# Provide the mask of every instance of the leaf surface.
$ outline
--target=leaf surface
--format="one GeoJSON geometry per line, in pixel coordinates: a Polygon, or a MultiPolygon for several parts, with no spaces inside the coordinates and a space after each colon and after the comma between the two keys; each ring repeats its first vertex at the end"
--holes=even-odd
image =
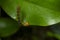
{"type": "Polygon", "coordinates": [[[28,22],[29,25],[35,25],[42,26],[46,26],[54,24],[60,22],[60,0],[4,0],[6,1],[3,0],[1,4],[2,8],[6,11],[6,13],[14,19],[17,20],[17,6],[19,5],[21,9],[20,11],[20,15],[21,21],[23,24],[27,22],[28,22]]]}

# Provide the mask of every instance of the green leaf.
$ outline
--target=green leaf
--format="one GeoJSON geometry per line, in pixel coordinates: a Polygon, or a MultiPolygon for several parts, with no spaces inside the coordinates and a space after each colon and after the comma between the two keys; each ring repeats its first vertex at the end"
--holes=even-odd
{"type": "Polygon", "coordinates": [[[59,23],[55,25],[54,25],[51,27],[49,28],[55,33],[60,34],[60,23],[59,23]]]}
{"type": "Polygon", "coordinates": [[[60,40],[60,35],[59,34],[55,34],[51,32],[47,32],[47,35],[51,37],[54,37],[60,40]]]}
{"type": "Polygon", "coordinates": [[[17,20],[17,14],[16,16],[17,12],[16,13],[17,9],[16,11],[18,5],[20,5],[21,10],[20,11],[20,17],[23,24],[27,22],[28,22],[29,25],[35,25],[42,26],[46,26],[54,24],[60,22],[60,3],[59,5],[60,1],[60,0],[7,0],[5,1],[3,0],[1,5],[3,9],[7,12],[7,14],[13,18],[13,19],[17,20]]]}
{"type": "Polygon", "coordinates": [[[52,32],[48,32],[48,35],[54,37],[58,38],[59,40],[60,38],[60,23],[59,23],[55,25],[54,25],[51,27],[50,28],[52,32]]]}
{"type": "Polygon", "coordinates": [[[0,37],[7,37],[12,35],[18,31],[19,29],[18,24],[15,20],[8,18],[0,18],[0,37]]]}
{"type": "Polygon", "coordinates": [[[35,36],[32,36],[32,40],[39,40],[39,38],[35,36]]]}
{"type": "Polygon", "coordinates": [[[56,35],[54,36],[60,39],[60,23],[59,23],[55,25],[51,27],[50,27],[54,34],[56,35]]]}

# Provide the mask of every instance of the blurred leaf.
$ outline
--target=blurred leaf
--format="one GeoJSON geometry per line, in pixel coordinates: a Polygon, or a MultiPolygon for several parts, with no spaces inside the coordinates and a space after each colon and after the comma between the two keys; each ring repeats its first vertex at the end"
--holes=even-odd
{"type": "Polygon", "coordinates": [[[58,38],[60,40],[60,35],[55,33],[49,32],[47,32],[47,34],[48,36],[58,38]]]}
{"type": "Polygon", "coordinates": [[[59,38],[60,40],[60,23],[59,23],[55,25],[54,25],[51,27],[50,27],[53,32],[54,34],[55,32],[55,37],[59,38]]]}
{"type": "Polygon", "coordinates": [[[15,33],[17,33],[15,32],[19,29],[18,24],[15,20],[8,18],[0,18],[0,37],[5,37],[10,36],[15,33]]]}
{"type": "Polygon", "coordinates": [[[49,28],[55,33],[60,34],[60,23],[59,23],[57,24],[56,24],[49,28]]]}
{"type": "Polygon", "coordinates": [[[53,33],[51,32],[47,32],[47,34],[48,36],[53,37],[53,33]]]}
{"type": "Polygon", "coordinates": [[[1,5],[3,9],[7,12],[7,14],[13,18],[13,19],[17,20],[17,14],[16,16],[17,12],[16,13],[17,9],[16,11],[17,7],[18,6],[20,5],[21,11],[20,9],[20,14],[21,20],[23,24],[27,22],[28,22],[29,25],[36,25],[41,26],[39,25],[44,26],[46,26],[54,24],[60,22],[60,0],[2,0],[2,1],[1,5]]]}
{"type": "Polygon", "coordinates": [[[35,36],[32,36],[32,40],[39,40],[39,38],[35,36]]]}
{"type": "Polygon", "coordinates": [[[59,23],[55,25],[54,25],[51,27],[50,28],[52,32],[48,32],[48,35],[51,36],[55,37],[59,39],[60,39],[60,23],[59,23]]]}

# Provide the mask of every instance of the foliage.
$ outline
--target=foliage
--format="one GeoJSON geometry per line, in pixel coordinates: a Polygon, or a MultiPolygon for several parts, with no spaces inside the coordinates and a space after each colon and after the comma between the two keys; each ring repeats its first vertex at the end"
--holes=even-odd
{"type": "MultiPolygon", "coordinates": [[[[36,40],[37,39],[37,40],[40,39],[41,36],[40,35],[42,35],[42,39],[45,40],[43,38],[45,38],[47,36],[55,37],[58,38],[60,40],[60,27],[59,26],[60,26],[60,23],[59,22],[60,22],[60,0],[0,0],[0,4],[3,9],[8,14],[8,16],[10,16],[13,20],[18,21],[18,19],[17,19],[18,17],[17,17],[17,9],[19,6],[20,10],[18,10],[19,11],[19,14],[20,16],[19,17],[21,24],[23,24],[23,25],[27,23],[28,25],[34,25],[34,26],[32,26],[33,27],[33,32],[35,32],[33,33],[34,35],[35,33],[38,34],[38,33],[42,33],[37,36],[35,35],[35,36],[33,35],[33,37],[34,39],[33,40],[36,40]],[[46,31],[46,29],[50,29],[46,31]],[[48,34],[48,35],[45,35],[48,34]],[[51,26],[49,27],[49,26],[51,26]],[[39,36],[39,38],[38,37],[39,36]],[[37,38],[35,39],[35,38],[37,38]],[[59,24],[58,23],[59,23],[59,24]],[[58,24],[58,25],[57,24],[58,24]],[[37,25],[37,26],[36,25],[37,25]],[[36,26],[36,27],[35,26],[36,26]],[[35,27],[35,28],[34,28],[35,27]]],[[[3,31],[1,30],[1,32],[0,33],[2,33],[0,35],[2,34],[3,36],[8,36],[6,35],[7,33],[10,35],[10,34],[12,31],[9,29],[10,30],[9,33],[7,32],[6,33],[4,31],[8,30],[8,29],[4,30],[3,31]]],[[[9,26],[9,25],[6,26],[7,28],[10,27],[12,29],[11,27],[13,26],[13,28],[15,28],[14,25],[12,25],[12,26],[11,25],[9,26]],[[7,27],[8,26],[8,27],[7,27]],[[10,26],[11,26],[11,27],[10,26]]],[[[0,21],[1,24],[1,21],[3,22],[4,21],[5,22],[5,20],[7,20],[7,19],[5,19],[4,20],[0,18],[0,20],[2,20],[0,21]]],[[[6,21],[7,22],[11,21],[11,20],[6,21]]],[[[19,27],[16,28],[17,30],[19,27]]],[[[15,29],[13,30],[14,33],[15,29]]],[[[7,23],[8,24],[8,23],[7,23]]],[[[11,23],[10,23],[11,24],[11,23]]],[[[12,23],[13,24],[13,23],[12,23]]],[[[18,23],[17,24],[18,24],[18,23]]]]}
{"type": "Polygon", "coordinates": [[[60,4],[59,6],[60,1],[58,0],[4,0],[6,1],[2,0],[0,1],[2,1],[1,5],[3,9],[7,12],[7,14],[13,18],[13,19],[17,20],[17,6],[20,6],[21,10],[20,8],[20,18],[22,22],[23,23],[28,22],[30,24],[28,25],[33,25],[46,26],[58,23],[59,21],[60,23],[60,4]]]}

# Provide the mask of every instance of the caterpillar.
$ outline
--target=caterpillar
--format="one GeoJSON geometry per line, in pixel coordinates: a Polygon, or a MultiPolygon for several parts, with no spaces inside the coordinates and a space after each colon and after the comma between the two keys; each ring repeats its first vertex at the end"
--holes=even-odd
{"type": "MultiPolygon", "coordinates": [[[[20,12],[21,10],[19,4],[17,7],[17,15],[18,23],[21,27],[22,22],[21,24],[20,16],[20,12]]],[[[29,23],[28,22],[24,22],[23,25],[25,26],[29,26],[29,23]]]]}
{"type": "Polygon", "coordinates": [[[20,6],[18,4],[17,9],[17,14],[18,24],[20,25],[21,24],[20,15],[20,6]]]}

